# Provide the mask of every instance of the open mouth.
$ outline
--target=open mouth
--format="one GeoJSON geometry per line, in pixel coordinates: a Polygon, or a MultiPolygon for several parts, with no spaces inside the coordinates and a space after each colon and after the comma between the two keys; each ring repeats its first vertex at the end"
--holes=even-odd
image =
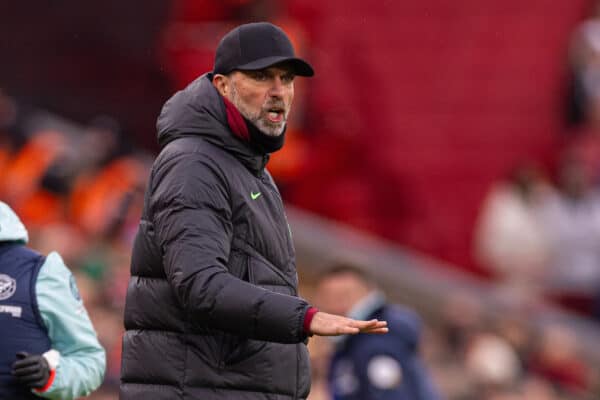
{"type": "Polygon", "coordinates": [[[282,122],[284,117],[284,108],[272,107],[267,110],[267,117],[269,121],[276,123],[282,122]]]}

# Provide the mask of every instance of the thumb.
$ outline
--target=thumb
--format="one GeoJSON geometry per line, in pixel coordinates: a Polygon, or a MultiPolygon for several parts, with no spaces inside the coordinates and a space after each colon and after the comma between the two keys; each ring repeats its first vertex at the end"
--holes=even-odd
{"type": "Polygon", "coordinates": [[[19,351],[21,352],[17,352],[16,355],[17,359],[21,360],[26,358],[30,355],[29,353],[24,351],[19,351]]]}

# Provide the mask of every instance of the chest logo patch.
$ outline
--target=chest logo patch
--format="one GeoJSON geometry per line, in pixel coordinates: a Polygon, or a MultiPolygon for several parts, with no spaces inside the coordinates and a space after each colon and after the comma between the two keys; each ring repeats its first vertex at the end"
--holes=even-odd
{"type": "Polygon", "coordinates": [[[379,389],[386,390],[390,390],[400,386],[402,379],[402,369],[398,361],[391,357],[386,355],[380,355],[372,358],[369,362],[367,368],[367,375],[371,385],[379,389]]]}
{"type": "Polygon", "coordinates": [[[251,191],[250,195],[252,199],[252,200],[256,200],[260,195],[261,197],[261,192],[256,192],[256,193],[252,191],[251,191]]]}
{"type": "Polygon", "coordinates": [[[9,298],[15,293],[16,289],[16,281],[8,275],[4,274],[0,274],[0,300],[4,300],[9,298]]]}

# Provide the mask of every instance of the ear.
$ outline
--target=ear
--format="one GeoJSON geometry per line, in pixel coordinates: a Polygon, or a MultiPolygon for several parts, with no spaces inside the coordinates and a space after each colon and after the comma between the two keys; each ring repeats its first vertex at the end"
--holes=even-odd
{"type": "Polygon", "coordinates": [[[213,78],[212,82],[215,87],[220,94],[224,97],[226,97],[228,92],[229,86],[229,79],[227,76],[219,74],[215,74],[213,78]]]}

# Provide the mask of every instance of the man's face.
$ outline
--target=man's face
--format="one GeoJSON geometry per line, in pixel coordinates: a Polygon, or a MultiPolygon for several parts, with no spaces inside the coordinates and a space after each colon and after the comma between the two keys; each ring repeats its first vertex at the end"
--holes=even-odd
{"type": "Polygon", "coordinates": [[[230,89],[224,94],[237,108],[243,116],[249,120],[265,134],[271,136],[278,136],[282,134],[285,126],[294,96],[294,75],[290,68],[285,66],[277,66],[255,71],[235,71],[229,75],[230,89]]]}
{"type": "Polygon", "coordinates": [[[323,311],[340,315],[348,315],[353,306],[365,297],[371,292],[372,287],[360,277],[354,273],[348,272],[339,273],[326,277],[318,283],[316,295],[316,306],[323,311]]]}

